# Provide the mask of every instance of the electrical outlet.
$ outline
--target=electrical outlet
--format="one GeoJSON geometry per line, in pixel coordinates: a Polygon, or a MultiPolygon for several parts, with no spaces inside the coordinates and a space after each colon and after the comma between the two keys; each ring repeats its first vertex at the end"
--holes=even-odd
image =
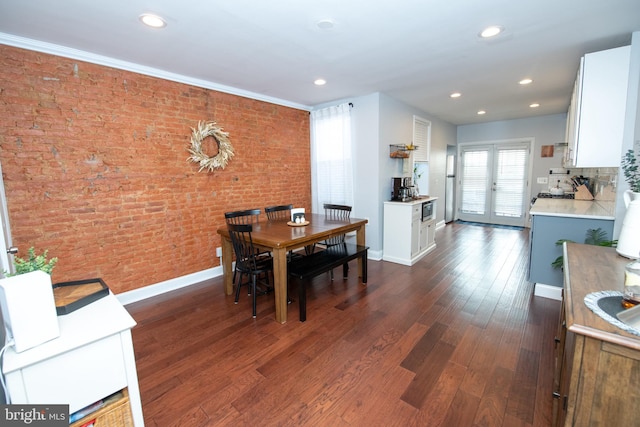
{"type": "Polygon", "coordinates": [[[222,255],[222,249],[221,247],[217,247],[216,250],[216,255],[217,257],[221,257],[222,255]]]}
{"type": "Polygon", "coordinates": [[[537,184],[548,184],[548,177],[537,177],[537,184]]]}

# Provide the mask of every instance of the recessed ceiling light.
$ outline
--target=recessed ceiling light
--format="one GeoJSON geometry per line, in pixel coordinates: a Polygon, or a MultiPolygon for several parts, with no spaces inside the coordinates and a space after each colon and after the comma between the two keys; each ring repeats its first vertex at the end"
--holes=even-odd
{"type": "Polygon", "coordinates": [[[150,27],[155,28],[163,28],[168,24],[162,18],[156,15],[148,13],[146,13],[139,16],[139,20],[144,24],[150,27]]]}
{"type": "Polygon", "coordinates": [[[332,20],[328,19],[322,19],[317,22],[316,25],[319,29],[326,30],[330,29],[334,27],[334,23],[332,20]]]}
{"type": "Polygon", "coordinates": [[[486,111],[482,110],[480,110],[476,113],[479,115],[483,115],[486,114],[486,111]]]}
{"type": "Polygon", "coordinates": [[[457,98],[461,96],[461,93],[457,92],[453,92],[455,93],[451,93],[450,96],[452,98],[457,98]]]}
{"type": "Polygon", "coordinates": [[[529,78],[526,78],[519,81],[520,86],[521,85],[527,85],[533,82],[533,80],[529,78]]]}
{"type": "Polygon", "coordinates": [[[314,84],[318,86],[321,86],[326,84],[326,80],[322,79],[323,78],[319,78],[315,80],[314,79],[314,84]]]}
{"type": "Polygon", "coordinates": [[[531,108],[536,108],[540,106],[540,104],[538,103],[533,103],[528,106],[531,108]]]}
{"type": "Polygon", "coordinates": [[[493,37],[501,33],[504,29],[503,27],[499,26],[491,26],[486,28],[478,35],[483,38],[488,38],[493,37]]]}

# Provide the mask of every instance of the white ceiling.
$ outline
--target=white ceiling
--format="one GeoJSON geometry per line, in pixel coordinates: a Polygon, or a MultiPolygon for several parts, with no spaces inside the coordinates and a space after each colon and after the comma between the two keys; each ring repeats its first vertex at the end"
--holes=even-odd
{"type": "Polygon", "coordinates": [[[586,53],[630,44],[632,31],[640,31],[640,0],[403,0],[376,2],[369,0],[69,0],[2,0],[0,7],[0,43],[90,60],[100,57],[115,58],[114,65],[139,64],[142,71],[161,70],[228,91],[305,109],[328,102],[381,92],[453,124],[467,124],[566,112],[580,57],[586,53]],[[137,19],[144,11],[162,15],[169,24],[162,30],[146,28],[137,19]],[[481,40],[477,35],[487,25],[502,25],[506,31],[493,40],[481,40]],[[317,21],[331,18],[335,26],[327,31],[317,28],[317,21]],[[526,76],[535,80],[530,86],[520,86],[517,82],[526,76]],[[328,80],[321,88],[312,83],[318,76],[328,80]],[[454,100],[448,95],[459,90],[463,96],[454,100]],[[537,110],[528,107],[533,101],[542,104],[537,110]],[[475,113],[482,108],[488,112],[482,117],[475,113]]]}

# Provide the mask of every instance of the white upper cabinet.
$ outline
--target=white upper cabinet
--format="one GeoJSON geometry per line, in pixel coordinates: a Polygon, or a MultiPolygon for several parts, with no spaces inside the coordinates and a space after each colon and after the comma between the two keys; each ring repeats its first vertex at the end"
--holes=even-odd
{"type": "Polygon", "coordinates": [[[621,162],[621,151],[625,116],[630,56],[630,46],[617,48],[585,55],[581,61],[568,113],[566,134],[568,145],[564,161],[564,167],[619,167],[621,162]]]}

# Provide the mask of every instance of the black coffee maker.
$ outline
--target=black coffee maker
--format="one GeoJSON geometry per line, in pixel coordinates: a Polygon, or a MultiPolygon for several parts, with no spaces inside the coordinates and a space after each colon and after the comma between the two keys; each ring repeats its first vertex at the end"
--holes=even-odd
{"type": "Polygon", "coordinates": [[[409,177],[393,177],[392,180],[392,184],[391,201],[406,201],[411,200],[413,195],[412,192],[413,192],[412,179],[409,177]]]}

